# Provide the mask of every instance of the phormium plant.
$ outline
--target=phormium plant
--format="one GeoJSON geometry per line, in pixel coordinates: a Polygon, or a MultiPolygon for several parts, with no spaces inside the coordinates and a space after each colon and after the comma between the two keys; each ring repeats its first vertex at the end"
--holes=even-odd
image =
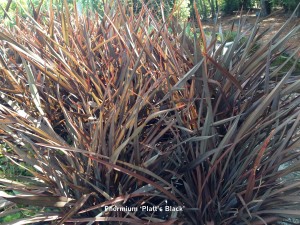
{"type": "Polygon", "coordinates": [[[74,2],[72,11],[64,0],[61,11],[57,11],[50,0],[49,12],[41,12],[37,9],[25,19],[16,16],[16,25],[12,28],[3,27],[0,31],[1,48],[0,105],[0,132],[6,145],[1,150],[5,157],[31,174],[1,178],[1,218],[25,209],[34,211],[11,223],[28,224],[37,222],[63,224],[90,224],[99,222],[133,224],[268,224],[287,221],[291,218],[299,218],[300,180],[287,178],[299,169],[299,94],[300,80],[292,73],[299,60],[299,47],[280,65],[270,66],[286,49],[285,42],[299,30],[300,26],[295,27],[285,36],[280,35],[291,19],[267,42],[259,42],[268,31],[260,31],[258,22],[249,30],[242,29],[246,19],[241,16],[239,28],[231,44],[225,52],[226,39],[219,46],[214,29],[209,39],[204,33],[199,14],[196,9],[196,21],[192,26],[200,29],[200,36],[195,33],[193,40],[186,33],[186,28],[171,15],[165,16],[162,9],[161,18],[157,18],[154,12],[144,4],[138,14],[134,14],[132,9],[119,1],[106,1],[103,15],[94,14],[79,16],[74,2]],[[282,74],[282,70],[292,58],[296,59],[288,71],[282,74]]]}

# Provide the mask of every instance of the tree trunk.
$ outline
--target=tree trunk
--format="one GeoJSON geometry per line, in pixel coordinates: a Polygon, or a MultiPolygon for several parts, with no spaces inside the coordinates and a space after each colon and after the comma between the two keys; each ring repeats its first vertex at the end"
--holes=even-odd
{"type": "Polygon", "coordinates": [[[251,4],[249,3],[251,3],[250,0],[242,0],[241,3],[241,5],[245,11],[246,10],[249,9],[249,8],[251,4]]]}
{"type": "Polygon", "coordinates": [[[270,14],[271,12],[271,2],[268,0],[263,0],[259,1],[261,2],[261,15],[264,17],[270,14]]]}
{"type": "Polygon", "coordinates": [[[190,19],[193,20],[194,20],[196,16],[195,16],[194,1],[192,0],[190,0],[190,5],[189,3],[190,7],[190,19]]]}
{"type": "Polygon", "coordinates": [[[218,14],[219,10],[218,0],[215,0],[216,11],[218,14]]]}

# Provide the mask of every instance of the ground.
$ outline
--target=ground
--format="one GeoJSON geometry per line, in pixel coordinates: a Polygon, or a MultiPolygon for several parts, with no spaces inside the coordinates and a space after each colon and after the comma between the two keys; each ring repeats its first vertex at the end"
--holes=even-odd
{"type": "MultiPolygon", "coordinates": [[[[261,30],[263,30],[267,28],[272,26],[272,30],[265,36],[263,40],[265,40],[272,37],[281,27],[288,19],[291,15],[286,13],[282,10],[277,10],[267,17],[263,18],[261,18],[260,23],[261,30]]],[[[233,15],[231,16],[221,16],[218,20],[218,25],[221,24],[224,31],[228,31],[232,28],[232,24],[235,23],[236,24],[234,29],[236,29],[240,16],[238,15],[233,15]]],[[[300,43],[300,31],[299,31],[288,41],[287,45],[292,47],[294,48],[299,47],[300,43]]],[[[300,18],[293,17],[289,24],[288,24],[286,29],[284,31],[281,36],[285,35],[286,34],[294,27],[298,25],[300,25],[300,18]]],[[[246,28],[249,27],[255,23],[257,19],[257,13],[254,11],[248,13],[248,16],[245,26],[246,28]]],[[[204,28],[208,28],[209,29],[213,27],[213,23],[212,21],[208,21],[203,23],[204,24],[204,28]]],[[[243,14],[246,15],[247,11],[243,14]]]]}

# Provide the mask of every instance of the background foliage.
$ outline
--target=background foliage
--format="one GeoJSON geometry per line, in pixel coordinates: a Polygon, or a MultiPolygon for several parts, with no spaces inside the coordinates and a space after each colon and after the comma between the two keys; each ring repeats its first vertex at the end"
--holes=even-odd
{"type": "MultiPolygon", "coordinates": [[[[269,2],[271,7],[283,7],[286,12],[292,12],[296,7],[299,1],[295,0],[257,0],[199,0],[195,1],[202,19],[206,19],[210,17],[215,18],[216,13],[221,12],[228,14],[234,13],[242,8],[247,10],[253,8],[260,7],[266,3],[264,2],[269,2]]],[[[195,16],[194,9],[192,0],[172,0],[168,1],[163,1],[164,14],[167,16],[174,9],[173,15],[177,15],[181,21],[185,21],[192,17],[193,19],[195,16]]],[[[83,10],[86,14],[88,9],[93,12],[96,12],[103,16],[103,0],[76,0],[77,8],[81,14],[83,10]]],[[[20,0],[19,2],[25,10],[32,10],[32,6],[37,8],[41,0],[20,0]]],[[[124,4],[133,7],[133,11],[137,13],[141,10],[142,6],[141,2],[138,0],[123,0],[124,4]]],[[[148,5],[148,7],[156,11],[161,19],[160,1],[149,0],[144,2],[148,5]]],[[[12,0],[7,14],[13,17],[16,11],[17,5],[15,0],[12,0]]],[[[44,0],[42,6],[41,4],[42,9],[49,8],[50,0],[44,0]]],[[[0,5],[4,10],[10,1],[1,0],[0,5]]],[[[59,0],[53,0],[54,5],[59,11],[61,6],[61,5],[59,0]]],[[[73,0],[67,0],[70,9],[72,10],[74,2],[73,0]]],[[[0,9],[0,17],[4,17],[4,11],[0,9]]],[[[21,15],[25,15],[21,8],[21,15]]],[[[299,11],[296,15],[300,16],[299,11]]]]}

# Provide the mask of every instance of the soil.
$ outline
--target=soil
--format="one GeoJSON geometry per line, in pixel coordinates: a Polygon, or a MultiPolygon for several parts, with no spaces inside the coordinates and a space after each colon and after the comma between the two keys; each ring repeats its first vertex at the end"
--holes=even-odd
{"type": "MultiPolygon", "coordinates": [[[[271,27],[271,31],[266,34],[262,41],[269,39],[276,34],[283,24],[288,20],[291,15],[286,13],[282,9],[274,12],[268,16],[264,18],[260,18],[260,23],[261,31],[271,27]]],[[[222,31],[228,31],[232,29],[232,26],[234,23],[233,30],[236,30],[237,28],[240,17],[240,15],[234,15],[230,16],[220,16],[217,23],[222,25],[222,31]]],[[[256,23],[258,11],[252,11],[248,13],[247,19],[245,24],[245,28],[249,28],[256,23]]],[[[280,36],[282,37],[288,33],[292,28],[300,24],[300,18],[293,17],[291,21],[289,22],[284,30],[280,36]]],[[[287,41],[287,47],[295,48],[300,46],[300,30],[294,36],[287,41]]],[[[209,20],[211,21],[203,22],[204,28],[208,29],[212,29],[214,25],[213,21],[209,20]]],[[[245,16],[247,13],[246,11],[243,15],[245,16]]],[[[292,52],[291,48],[288,53],[292,52]]],[[[299,57],[300,56],[300,52],[298,52],[299,57]]]]}

